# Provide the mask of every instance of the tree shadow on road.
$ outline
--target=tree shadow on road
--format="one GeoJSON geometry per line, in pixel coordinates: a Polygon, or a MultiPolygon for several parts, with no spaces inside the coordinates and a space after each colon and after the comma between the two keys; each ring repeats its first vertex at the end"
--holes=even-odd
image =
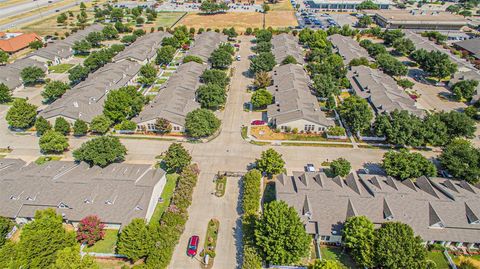
{"type": "Polygon", "coordinates": [[[243,177],[241,177],[237,182],[239,189],[239,197],[238,197],[236,209],[237,213],[240,217],[237,218],[235,222],[235,226],[233,229],[234,236],[235,240],[236,252],[236,260],[237,262],[236,267],[237,269],[241,269],[243,262],[243,240],[242,221],[242,217],[241,217],[243,213],[242,207],[243,195],[243,177]]]}

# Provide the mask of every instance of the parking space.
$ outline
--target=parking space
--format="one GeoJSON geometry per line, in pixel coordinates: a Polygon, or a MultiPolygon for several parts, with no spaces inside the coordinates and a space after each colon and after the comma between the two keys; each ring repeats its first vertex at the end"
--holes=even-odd
{"type": "Polygon", "coordinates": [[[305,11],[297,13],[296,14],[297,18],[300,28],[306,28],[306,27],[310,28],[327,29],[334,26],[339,26],[339,25],[332,16],[329,15],[329,14],[317,12],[310,12],[305,11]]]}

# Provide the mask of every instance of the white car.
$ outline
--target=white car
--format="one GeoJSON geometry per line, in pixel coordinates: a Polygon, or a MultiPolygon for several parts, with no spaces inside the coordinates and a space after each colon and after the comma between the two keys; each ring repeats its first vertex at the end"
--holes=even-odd
{"type": "Polygon", "coordinates": [[[315,168],[313,164],[307,164],[306,167],[306,171],[309,172],[314,172],[316,171],[315,168]]]}
{"type": "Polygon", "coordinates": [[[239,55],[237,55],[236,58],[237,61],[240,61],[241,60],[241,56],[239,55]]]}

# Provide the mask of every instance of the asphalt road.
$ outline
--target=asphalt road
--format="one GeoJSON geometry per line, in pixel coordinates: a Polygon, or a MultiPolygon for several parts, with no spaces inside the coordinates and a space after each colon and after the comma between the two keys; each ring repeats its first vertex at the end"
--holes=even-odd
{"type": "Polygon", "coordinates": [[[63,0],[38,0],[34,1],[30,0],[30,2],[20,3],[22,4],[17,4],[5,7],[1,9],[0,10],[0,17],[5,18],[23,13],[28,12],[32,10],[44,7],[50,5],[52,5],[58,2],[60,2],[63,0]]]}

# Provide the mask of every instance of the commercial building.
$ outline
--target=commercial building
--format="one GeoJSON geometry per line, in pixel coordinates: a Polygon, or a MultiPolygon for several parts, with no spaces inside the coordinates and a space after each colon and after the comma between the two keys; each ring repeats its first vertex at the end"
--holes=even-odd
{"type": "Polygon", "coordinates": [[[293,130],[294,129],[305,132],[322,132],[334,125],[334,120],[326,117],[325,113],[320,109],[317,98],[313,95],[309,86],[310,80],[306,72],[302,66],[294,64],[288,64],[275,67],[272,72],[273,85],[266,88],[274,97],[274,103],[267,107],[267,116],[269,124],[283,131],[293,130]]]}
{"type": "Polygon", "coordinates": [[[195,40],[193,45],[185,55],[192,55],[196,56],[200,58],[205,62],[207,62],[212,52],[219,47],[220,44],[227,42],[228,37],[226,35],[212,31],[208,31],[202,33],[195,36],[195,40]]]}
{"type": "Polygon", "coordinates": [[[0,50],[8,53],[12,54],[28,47],[31,42],[38,41],[43,41],[41,37],[34,33],[0,33],[0,50]]]}
{"type": "Polygon", "coordinates": [[[305,64],[303,52],[299,47],[299,41],[297,37],[286,33],[277,35],[273,36],[271,40],[272,48],[272,52],[275,57],[276,64],[281,64],[287,56],[292,56],[296,60],[298,64],[305,64]]]}
{"type": "Polygon", "coordinates": [[[72,48],[73,44],[77,41],[83,40],[89,33],[94,32],[102,31],[104,26],[99,24],[94,24],[82,30],[73,33],[63,40],[59,40],[52,43],[48,43],[46,47],[37,50],[29,55],[28,57],[41,62],[46,63],[53,65],[59,64],[73,57],[73,52],[72,48]]]}
{"type": "Polygon", "coordinates": [[[187,114],[195,109],[200,108],[200,104],[195,100],[196,96],[196,91],[201,84],[200,77],[208,65],[193,62],[189,62],[179,66],[175,74],[172,75],[160,90],[153,101],[144,108],[139,115],[131,120],[137,124],[137,131],[143,131],[152,132],[156,131],[155,123],[157,119],[162,118],[168,120],[172,126],[172,132],[178,133],[185,131],[185,119],[187,114]]]}
{"type": "Polygon", "coordinates": [[[421,117],[425,116],[425,112],[417,107],[415,102],[404,90],[399,87],[393,78],[379,70],[364,66],[352,66],[347,75],[352,88],[357,95],[363,98],[367,99],[374,111],[378,114],[386,112],[392,112],[395,110],[405,110],[413,114],[421,117]]]}
{"type": "Polygon", "coordinates": [[[389,29],[412,29],[435,30],[460,30],[462,27],[467,25],[467,22],[463,16],[457,15],[447,12],[419,10],[382,10],[368,11],[366,12],[375,14],[375,22],[382,27],[389,29]]]}
{"type": "Polygon", "coordinates": [[[21,78],[21,71],[25,68],[34,66],[40,68],[45,72],[49,71],[47,67],[44,63],[28,58],[24,58],[15,61],[14,63],[8,64],[4,66],[0,66],[0,83],[4,84],[11,90],[17,90],[23,88],[23,82],[21,78]]]}
{"type": "Polygon", "coordinates": [[[369,60],[372,60],[367,52],[364,48],[360,46],[358,42],[350,37],[344,36],[339,34],[335,34],[328,37],[328,39],[332,44],[336,51],[342,58],[345,65],[349,65],[350,61],[354,59],[365,58],[369,60]]]}
{"type": "Polygon", "coordinates": [[[13,219],[18,223],[24,223],[33,219],[37,210],[52,208],[62,215],[65,222],[76,226],[81,219],[89,215],[97,215],[108,228],[119,228],[129,223],[135,218],[150,220],[166,182],[165,173],[162,169],[154,169],[150,165],[114,163],[104,168],[96,167],[90,167],[85,163],[81,163],[61,161],[51,161],[42,165],[32,163],[27,165],[24,161],[16,159],[1,159],[0,168],[2,172],[0,176],[0,215],[13,219]]]}
{"type": "MultiPolygon", "coordinates": [[[[307,3],[310,8],[314,8],[319,9],[337,11],[335,10],[344,11],[356,11],[358,6],[364,1],[362,0],[343,0],[345,1],[339,0],[308,0],[307,3]]],[[[373,0],[374,3],[377,4],[380,9],[388,9],[394,2],[387,0],[373,0]]]]}
{"type": "Polygon", "coordinates": [[[171,37],[172,35],[167,32],[160,31],[158,32],[151,33],[138,38],[134,43],[127,47],[122,51],[115,56],[114,55],[113,61],[118,62],[124,60],[129,60],[136,61],[142,64],[149,62],[156,57],[157,51],[161,46],[162,40],[166,37],[171,37]]]}
{"type": "Polygon", "coordinates": [[[443,245],[478,249],[480,242],[480,189],[464,181],[457,181],[441,178],[432,178],[422,177],[412,180],[399,181],[389,177],[363,174],[359,175],[351,174],[344,178],[338,177],[332,178],[328,177],[322,172],[293,172],[293,176],[279,175],[276,182],[276,198],[294,207],[304,222],[306,231],[316,237],[320,242],[335,243],[341,243],[344,222],[349,218],[355,216],[367,216],[377,227],[386,222],[396,221],[408,224],[427,244],[438,243],[443,245]]]}

